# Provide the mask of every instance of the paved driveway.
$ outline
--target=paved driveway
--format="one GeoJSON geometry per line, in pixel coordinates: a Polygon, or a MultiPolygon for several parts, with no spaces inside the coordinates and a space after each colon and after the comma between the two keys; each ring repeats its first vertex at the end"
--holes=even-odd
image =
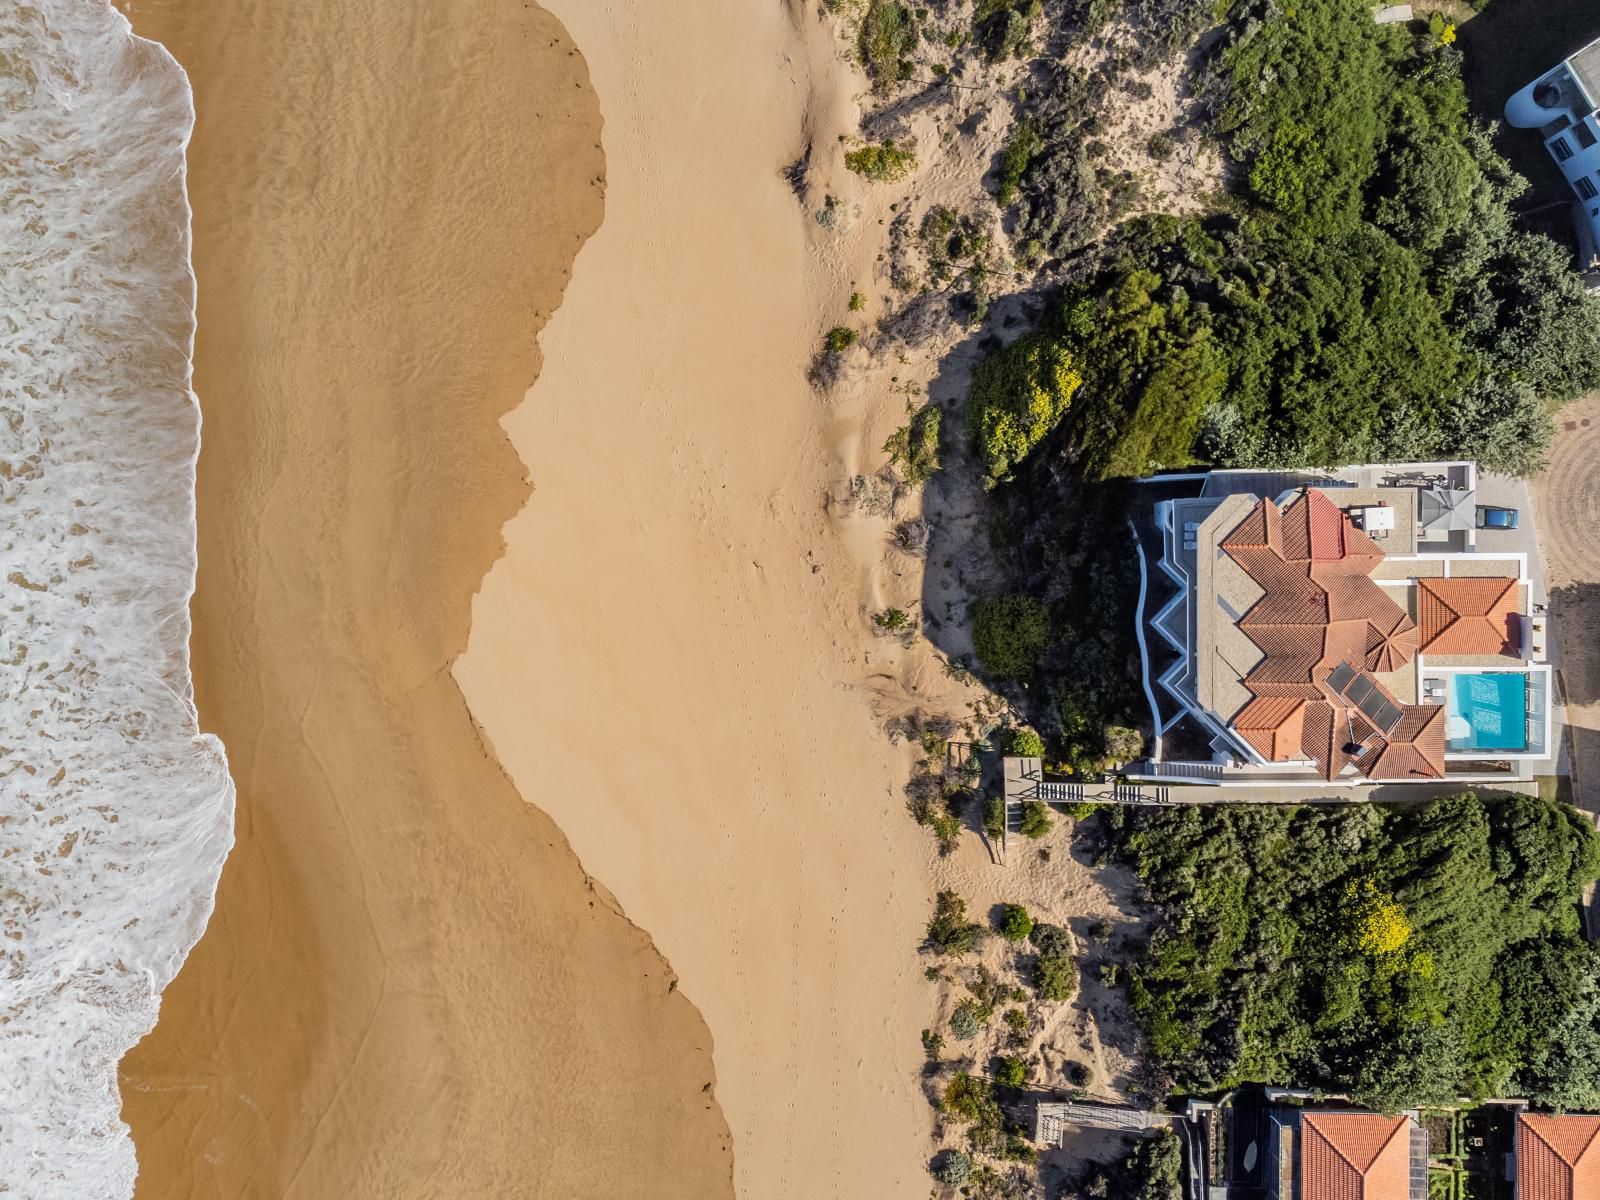
{"type": "Polygon", "coordinates": [[[1551,652],[1565,695],[1575,802],[1589,812],[1600,812],[1600,393],[1592,393],[1559,412],[1549,468],[1532,484],[1532,497],[1552,615],[1551,652]]]}

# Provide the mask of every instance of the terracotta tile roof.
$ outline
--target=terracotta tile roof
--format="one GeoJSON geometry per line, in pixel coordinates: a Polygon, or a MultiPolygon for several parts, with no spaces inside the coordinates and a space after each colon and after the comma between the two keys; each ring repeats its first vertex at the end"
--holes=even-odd
{"type": "Polygon", "coordinates": [[[1250,701],[1234,719],[1233,726],[1266,758],[1277,762],[1300,757],[1303,737],[1303,722],[1306,700],[1300,697],[1284,696],[1280,697],[1258,697],[1250,701]]]}
{"type": "Polygon", "coordinates": [[[1504,654],[1515,657],[1518,652],[1514,632],[1520,606],[1517,579],[1492,577],[1455,577],[1418,580],[1417,599],[1421,649],[1437,654],[1482,655],[1504,654]]]}
{"type": "Polygon", "coordinates": [[[1404,1116],[1389,1117],[1376,1114],[1315,1112],[1305,1114],[1302,1120],[1301,1149],[1301,1200],[1410,1200],[1410,1119],[1404,1116]]]}
{"type": "Polygon", "coordinates": [[[1400,780],[1411,778],[1437,778],[1443,775],[1445,746],[1444,729],[1444,710],[1440,705],[1425,706],[1403,706],[1400,724],[1357,762],[1358,768],[1371,779],[1400,780]]]}
{"type": "Polygon", "coordinates": [[[1303,757],[1315,760],[1326,779],[1335,779],[1350,761],[1349,755],[1343,748],[1349,741],[1342,712],[1336,716],[1335,710],[1324,701],[1308,704],[1303,720],[1304,733],[1302,744],[1303,757]]]}
{"type": "Polygon", "coordinates": [[[1516,1145],[1518,1200],[1589,1200],[1600,1195],[1600,1116],[1571,1115],[1557,1116],[1523,1113],[1518,1119],[1516,1145]]]}
{"type": "Polygon", "coordinates": [[[1303,758],[1315,761],[1326,779],[1335,779],[1353,762],[1367,777],[1398,779],[1444,775],[1442,710],[1435,706],[1404,706],[1366,674],[1355,700],[1328,684],[1329,674],[1344,663],[1354,672],[1392,672],[1412,661],[1420,644],[1416,621],[1369,577],[1383,557],[1382,550],[1319,490],[1303,491],[1284,509],[1263,498],[1220,544],[1263,592],[1237,624],[1264,655],[1243,679],[1252,696],[1233,723],[1236,732],[1264,758],[1276,761],[1303,758]],[[1300,740],[1298,751],[1291,742],[1295,726],[1287,719],[1272,725],[1263,714],[1288,713],[1282,706],[1256,707],[1264,700],[1307,702],[1297,718],[1300,740]],[[1369,687],[1385,712],[1372,718],[1392,728],[1383,731],[1362,716],[1357,701],[1369,687]]]}

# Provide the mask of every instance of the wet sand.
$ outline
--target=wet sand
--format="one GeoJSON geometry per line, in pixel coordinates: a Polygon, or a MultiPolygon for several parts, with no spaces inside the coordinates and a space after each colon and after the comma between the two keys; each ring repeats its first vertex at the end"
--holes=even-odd
{"type": "Polygon", "coordinates": [[[915,953],[931,899],[929,838],[904,813],[902,754],[883,734],[874,689],[901,690],[879,670],[869,619],[886,573],[912,569],[888,554],[883,523],[843,530],[822,507],[829,486],[882,461],[841,399],[814,392],[804,372],[826,328],[844,318],[852,280],[872,279],[874,246],[841,243],[799,202],[781,173],[813,139],[817,190],[851,196],[837,134],[853,127],[860,80],[813,4],[713,0],[684,9],[640,0],[554,0],[552,6],[588,59],[603,117],[608,169],[606,222],[579,254],[568,294],[541,340],[548,359],[538,382],[506,423],[536,488],[475,605],[471,643],[454,670],[493,747],[527,798],[556,818],[583,860],[665,952],[714,1034],[719,1097],[733,1133],[736,1186],[740,1197],[927,1197],[932,1115],[917,1086],[931,995],[915,953]]]}
{"type": "Polygon", "coordinates": [[[604,164],[584,61],[552,17],[520,0],[435,0],[397,5],[368,0],[142,0],[132,14],[138,33],[164,41],[192,76],[199,116],[189,164],[200,309],[195,382],[206,422],[199,470],[200,572],[194,606],[194,671],[202,725],[224,738],[239,789],[238,837],[209,930],[164,998],[159,1026],[124,1062],[125,1115],[137,1140],[141,1197],[711,1197],[731,1195],[730,1137],[714,1096],[710,1033],[651,943],[588,878],[556,825],[521,799],[482,744],[448,667],[466,641],[470,596],[500,548],[499,528],[528,495],[523,466],[497,423],[539,371],[535,337],[557,303],[575,252],[601,219],[604,164]]]}

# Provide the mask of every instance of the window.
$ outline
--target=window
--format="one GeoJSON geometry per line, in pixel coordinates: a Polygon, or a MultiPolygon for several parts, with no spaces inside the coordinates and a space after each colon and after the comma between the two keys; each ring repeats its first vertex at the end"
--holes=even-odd
{"type": "Polygon", "coordinates": [[[1552,154],[1558,162],[1565,162],[1572,156],[1573,152],[1571,146],[1564,137],[1558,137],[1549,142],[1549,148],[1552,154]]]}
{"type": "Polygon", "coordinates": [[[1574,181],[1574,187],[1581,199],[1586,201],[1596,199],[1600,194],[1600,189],[1585,175],[1574,181]]]}
{"type": "Polygon", "coordinates": [[[1596,144],[1597,138],[1587,118],[1578,123],[1573,130],[1573,135],[1580,149],[1588,149],[1596,144]]]}

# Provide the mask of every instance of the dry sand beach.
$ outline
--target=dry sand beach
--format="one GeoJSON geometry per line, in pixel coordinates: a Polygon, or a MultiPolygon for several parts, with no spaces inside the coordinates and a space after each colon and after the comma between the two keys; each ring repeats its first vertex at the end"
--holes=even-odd
{"type": "Polygon", "coordinates": [[[714,1035],[718,1097],[732,1129],[737,1193],[750,1197],[923,1196],[930,1112],[915,1086],[929,998],[914,954],[931,896],[928,840],[903,813],[901,754],[886,742],[867,682],[868,620],[885,551],[881,537],[841,538],[822,507],[830,482],[881,461],[859,443],[857,421],[811,390],[803,369],[849,292],[851,263],[815,253],[817,226],[780,174],[813,136],[822,161],[838,160],[837,139],[859,83],[811,6],[722,2],[698,6],[692,22],[671,5],[561,2],[552,6],[586,56],[600,102],[608,167],[605,223],[579,254],[567,296],[541,338],[546,364],[528,398],[505,422],[535,486],[530,503],[507,527],[508,547],[474,606],[472,642],[454,671],[492,746],[526,797],[555,818],[584,862],[665,953],[714,1035]]]}
{"type": "Polygon", "coordinates": [[[200,323],[195,380],[205,418],[193,663],[202,722],[226,741],[239,790],[238,837],[209,930],[165,998],[158,1029],[124,1061],[125,1110],[141,1158],[140,1197],[704,1197],[731,1195],[731,1146],[714,1097],[709,1033],[647,937],[595,889],[552,821],[523,802],[481,744],[447,667],[466,641],[469,597],[499,549],[499,527],[528,494],[522,466],[496,423],[538,372],[535,336],[557,302],[575,252],[602,216],[599,117],[581,58],[554,19],[519,0],[440,0],[399,6],[370,0],[144,0],[133,14],[139,33],[163,40],[192,76],[199,116],[189,162],[200,323]]]}

